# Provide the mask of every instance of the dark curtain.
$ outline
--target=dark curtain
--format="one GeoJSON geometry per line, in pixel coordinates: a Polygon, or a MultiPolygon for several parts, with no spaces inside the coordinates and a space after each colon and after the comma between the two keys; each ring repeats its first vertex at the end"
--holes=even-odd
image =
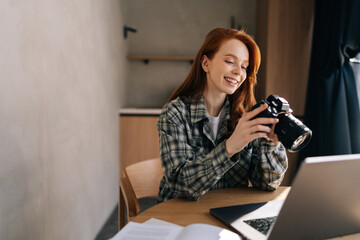
{"type": "Polygon", "coordinates": [[[299,156],[301,160],[309,156],[332,155],[360,153],[360,115],[358,95],[354,73],[352,67],[350,66],[349,59],[354,58],[360,50],[360,1],[356,0],[316,0],[315,5],[315,11],[314,28],[308,86],[304,119],[305,123],[313,132],[313,138],[307,147],[301,151],[299,156]]]}

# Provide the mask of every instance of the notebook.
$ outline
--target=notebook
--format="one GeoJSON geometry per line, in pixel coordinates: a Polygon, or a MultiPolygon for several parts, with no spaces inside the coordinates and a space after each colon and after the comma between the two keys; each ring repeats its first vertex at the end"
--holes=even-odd
{"type": "Polygon", "coordinates": [[[354,154],[350,155],[343,155],[320,157],[314,157],[306,158],[302,164],[286,200],[284,201],[272,201],[260,203],[231,206],[210,209],[210,213],[225,224],[245,237],[249,239],[323,239],[356,233],[360,232],[360,154],[354,154]]]}

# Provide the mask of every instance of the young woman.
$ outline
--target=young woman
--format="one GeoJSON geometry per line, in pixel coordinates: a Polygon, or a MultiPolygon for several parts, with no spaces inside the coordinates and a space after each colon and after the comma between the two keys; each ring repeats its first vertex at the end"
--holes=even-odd
{"type": "Polygon", "coordinates": [[[158,202],[162,202],[172,198],[181,197],[196,200],[210,189],[253,186],[268,191],[274,190],[280,185],[288,165],[285,149],[274,132],[274,127],[279,119],[267,118],[253,118],[268,107],[264,104],[250,112],[251,108],[256,102],[253,93],[256,82],[256,74],[260,65],[260,50],[252,38],[244,32],[232,29],[216,28],[209,33],[197,54],[189,74],[183,83],[175,90],[162,110],[157,126],[159,132],[160,150],[164,176],[161,182],[158,197],[158,202]]]}

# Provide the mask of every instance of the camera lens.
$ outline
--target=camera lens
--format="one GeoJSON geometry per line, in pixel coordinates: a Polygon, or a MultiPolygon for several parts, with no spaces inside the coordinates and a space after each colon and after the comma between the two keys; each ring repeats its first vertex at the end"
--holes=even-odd
{"type": "Polygon", "coordinates": [[[298,137],[294,142],[292,148],[297,148],[303,144],[306,139],[307,135],[302,135],[298,137]]]}
{"type": "Polygon", "coordinates": [[[291,152],[295,152],[300,150],[306,146],[310,140],[312,135],[312,131],[307,127],[298,119],[292,115],[286,113],[282,113],[278,115],[279,121],[276,125],[275,129],[275,133],[277,134],[279,139],[287,149],[291,152]]]}

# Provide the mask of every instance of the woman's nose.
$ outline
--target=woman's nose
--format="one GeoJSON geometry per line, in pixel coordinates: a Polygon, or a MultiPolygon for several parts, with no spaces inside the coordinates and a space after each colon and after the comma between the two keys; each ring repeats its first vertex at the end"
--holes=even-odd
{"type": "Polygon", "coordinates": [[[232,74],[239,75],[241,74],[241,67],[237,66],[235,66],[232,72],[234,73],[232,74]]]}

